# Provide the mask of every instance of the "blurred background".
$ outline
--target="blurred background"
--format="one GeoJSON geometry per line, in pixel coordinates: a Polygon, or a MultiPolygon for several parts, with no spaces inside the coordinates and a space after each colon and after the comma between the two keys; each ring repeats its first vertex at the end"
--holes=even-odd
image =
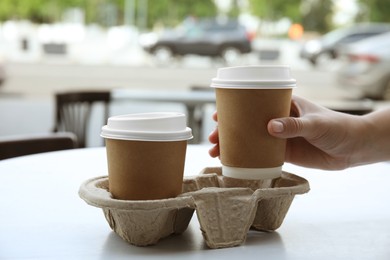
{"type": "MultiPolygon", "coordinates": [[[[190,112],[185,102],[161,101],[164,95],[174,96],[179,93],[199,91],[210,92],[209,85],[218,68],[222,66],[279,64],[290,65],[293,78],[297,78],[298,86],[294,93],[335,110],[356,114],[362,114],[390,105],[390,2],[386,0],[220,0],[200,0],[194,1],[166,0],[0,0],[0,136],[46,133],[54,131],[56,122],[57,94],[68,91],[100,91],[118,94],[110,96],[109,115],[156,111],[176,111],[186,113],[193,112],[201,134],[196,142],[207,142],[207,136],[214,126],[211,116],[216,106],[211,102],[202,103],[190,112]],[[117,89],[143,92],[148,91],[150,99],[135,100],[130,94],[120,95],[117,89]]],[[[95,104],[87,128],[86,147],[101,146],[100,129],[106,119],[102,117],[104,104],[95,104]]]]}

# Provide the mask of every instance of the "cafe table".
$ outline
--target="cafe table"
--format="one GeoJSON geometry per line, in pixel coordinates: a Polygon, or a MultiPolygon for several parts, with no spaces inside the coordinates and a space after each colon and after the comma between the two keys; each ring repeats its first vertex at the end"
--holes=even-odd
{"type": "MultiPolygon", "coordinates": [[[[219,249],[209,249],[203,239],[197,218],[195,213],[187,229],[183,234],[166,237],[153,246],[139,247],[127,243],[111,230],[104,217],[101,209],[86,204],[78,195],[79,186],[86,180],[94,177],[107,175],[106,155],[104,147],[97,147],[44,153],[4,160],[0,161],[0,259],[236,259],[376,259],[390,259],[390,164],[386,162],[352,168],[341,171],[324,171],[305,168],[286,163],[283,170],[301,176],[309,181],[311,189],[308,193],[296,196],[280,228],[273,232],[249,231],[243,244],[235,247],[219,249]]],[[[186,176],[197,175],[205,166],[220,166],[219,160],[208,156],[209,145],[188,145],[185,172],[186,176]]]]}

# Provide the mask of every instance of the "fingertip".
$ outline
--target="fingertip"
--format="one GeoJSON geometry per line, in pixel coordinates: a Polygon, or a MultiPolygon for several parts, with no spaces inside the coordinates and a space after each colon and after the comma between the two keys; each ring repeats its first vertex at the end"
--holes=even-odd
{"type": "Polygon", "coordinates": [[[209,141],[214,144],[218,143],[219,139],[218,134],[218,130],[216,129],[214,130],[210,133],[210,134],[208,138],[209,141]]]}
{"type": "Polygon", "coordinates": [[[214,146],[210,149],[209,150],[209,155],[214,158],[218,157],[219,155],[219,147],[220,146],[216,145],[214,146]]]}
{"type": "Polygon", "coordinates": [[[279,138],[292,138],[301,136],[302,137],[307,137],[313,134],[313,132],[310,128],[310,124],[309,126],[306,121],[301,118],[289,117],[290,118],[286,118],[274,119],[269,122],[267,127],[268,127],[269,134],[279,138]]]}
{"type": "Polygon", "coordinates": [[[282,134],[285,130],[285,126],[283,122],[279,120],[272,120],[267,124],[268,132],[272,135],[277,135],[282,134]]]}
{"type": "Polygon", "coordinates": [[[216,121],[218,121],[217,111],[215,111],[212,117],[214,121],[218,122],[216,121]]]}

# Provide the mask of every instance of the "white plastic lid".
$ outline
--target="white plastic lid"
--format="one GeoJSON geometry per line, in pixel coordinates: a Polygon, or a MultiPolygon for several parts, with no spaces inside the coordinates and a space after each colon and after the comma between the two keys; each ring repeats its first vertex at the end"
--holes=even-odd
{"type": "Polygon", "coordinates": [[[222,68],[218,69],[217,73],[217,77],[212,79],[211,87],[218,88],[231,88],[238,89],[236,88],[249,89],[261,89],[288,88],[292,88],[296,87],[296,80],[290,77],[290,69],[288,66],[278,65],[273,66],[248,66],[230,67],[222,68]]]}
{"type": "Polygon", "coordinates": [[[123,115],[111,117],[108,120],[107,125],[103,126],[101,134],[102,137],[112,139],[128,140],[151,141],[175,141],[188,140],[193,137],[191,129],[186,126],[186,119],[184,114],[171,112],[158,112],[154,113],[144,113],[123,115]]]}

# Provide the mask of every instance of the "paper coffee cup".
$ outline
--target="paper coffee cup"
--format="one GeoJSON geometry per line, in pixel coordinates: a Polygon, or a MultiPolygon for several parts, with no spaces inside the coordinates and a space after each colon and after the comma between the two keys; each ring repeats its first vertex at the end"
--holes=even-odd
{"type": "Polygon", "coordinates": [[[211,87],[216,88],[216,99],[218,118],[219,144],[223,175],[231,178],[256,180],[269,179],[280,177],[285,157],[285,140],[272,137],[267,130],[267,124],[271,119],[289,116],[290,112],[292,90],[296,85],[296,81],[290,77],[290,70],[288,66],[243,66],[223,68],[219,69],[216,78],[212,79],[211,87]]]}
{"type": "Polygon", "coordinates": [[[101,136],[105,138],[106,144],[109,178],[109,190],[113,197],[117,199],[134,200],[142,200],[161,199],[175,197],[182,192],[182,187],[187,141],[192,138],[192,134],[191,129],[186,126],[186,119],[184,114],[178,113],[144,113],[140,114],[132,114],[110,117],[107,124],[102,129],[101,136]]]}

